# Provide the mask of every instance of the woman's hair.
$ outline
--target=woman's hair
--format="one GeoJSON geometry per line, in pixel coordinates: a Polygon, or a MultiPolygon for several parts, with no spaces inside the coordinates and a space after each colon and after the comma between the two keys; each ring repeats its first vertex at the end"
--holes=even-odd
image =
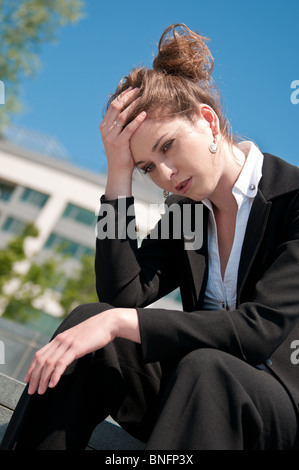
{"type": "Polygon", "coordinates": [[[218,116],[221,134],[228,140],[232,140],[229,124],[222,111],[220,96],[211,75],[214,64],[213,58],[205,42],[207,39],[192,31],[183,24],[175,24],[166,28],[159,41],[158,52],[154,59],[152,68],[142,67],[135,68],[125,77],[120,82],[115,92],[110,98],[107,106],[125,90],[130,87],[139,87],[139,99],[126,121],[125,125],[132,121],[141,111],[145,111],[149,114],[163,116],[182,115],[191,120],[197,112],[199,103],[204,103],[210,106],[218,116]]]}

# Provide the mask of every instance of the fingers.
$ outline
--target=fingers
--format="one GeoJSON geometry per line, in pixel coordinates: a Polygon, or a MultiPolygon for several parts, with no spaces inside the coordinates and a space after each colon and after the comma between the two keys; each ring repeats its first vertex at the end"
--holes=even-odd
{"type": "Polygon", "coordinates": [[[108,166],[108,171],[109,175],[108,182],[105,193],[114,198],[120,194],[131,194],[131,180],[135,165],[131,152],[130,145],[130,140],[133,134],[147,117],[144,111],[140,113],[127,125],[126,124],[128,117],[141,98],[138,96],[139,88],[125,90],[125,91],[112,101],[100,126],[102,140],[105,150],[108,166]],[[117,190],[111,186],[115,186],[115,181],[121,181],[121,186],[117,185],[117,190]],[[109,184],[113,180],[113,185],[109,184]]]}
{"type": "Polygon", "coordinates": [[[134,120],[133,120],[123,129],[121,137],[125,138],[123,139],[125,140],[130,139],[130,138],[140,125],[145,119],[147,115],[145,111],[142,111],[139,115],[138,114],[134,120]]]}
{"type": "Polygon", "coordinates": [[[112,101],[102,122],[100,125],[100,129],[103,137],[107,134],[112,132],[116,135],[118,135],[122,132],[123,126],[124,126],[128,115],[132,110],[138,101],[137,95],[139,91],[139,88],[129,88],[120,94],[116,99],[112,101]]]}
{"type": "Polygon", "coordinates": [[[70,363],[75,359],[75,357],[73,349],[69,349],[62,355],[60,355],[55,359],[45,363],[44,367],[40,376],[37,390],[39,394],[45,393],[48,387],[53,388],[56,386],[65,370],[70,363]]]}
{"type": "Polygon", "coordinates": [[[75,359],[74,354],[74,350],[66,343],[62,341],[60,341],[58,337],[36,353],[25,377],[25,382],[29,382],[28,394],[33,394],[37,391],[39,394],[43,394],[47,389],[49,387],[54,387],[57,383],[68,365],[75,359]]]}
{"type": "Polygon", "coordinates": [[[113,121],[121,119],[121,124],[124,124],[126,115],[136,100],[139,92],[139,88],[129,88],[120,94],[116,99],[112,101],[107,112],[108,119],[113,121]]]}
{"type": "Polygon", "coordinates": [[[82,357],[105,346],[115,338],[115,315],[111,315],[111,309],[106,312],[102,312],[57,335],[53,340],[36,353],[25,377],[25,382],[29,382],[28,393],[33,395],[36,391],[40,394],[44,394],[48,387],[55,387],[66,369],[73,361],[82,357]]]}

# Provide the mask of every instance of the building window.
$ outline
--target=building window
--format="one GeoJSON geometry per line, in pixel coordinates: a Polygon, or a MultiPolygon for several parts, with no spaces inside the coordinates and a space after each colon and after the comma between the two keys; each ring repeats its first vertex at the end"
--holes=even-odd
{"type": "Polygon", "coordinates": [[[49,196],[45,194],[35,190],[28,188],[24,188],[24,190],[21,197],[21,200],[28,203],[38,207],[41,208],[44,206],[47,201],[49,197],[49,196]]]}
{"type": "Polygon", "coordinates": [[[10,198],[15,188],[15,186],[11,184],[1,181],[0,182],[0,200],[8,201],[10,198]]]}
{"type": "Polygon", "coordinates": [[[16,219],[12,217],[8,217],[5,221],[2,227],[2,231],[12,233],[16,235],[21,235],[26,227],[26,222],[16,219]]]}
{"type": "Polygon", "coordinates": [[[45,245],[46,249],[56,250],[62,253],[62,254],[66,254],[79,259],[84,255],[89,254],[94,254],[94,250],[89,247],[82,245],[71,240],[60,236],[54,233],[52,233],[49,237],[45,245]]]}
{"type": "Polygon", "coordinates": [[[74,220],[83,224],[90,226],[94,226],[96,221],[95,220],[95,213],[93,212],[72,204],[68,204],[64,212],[63,217],[69,219],[74,220]]]}

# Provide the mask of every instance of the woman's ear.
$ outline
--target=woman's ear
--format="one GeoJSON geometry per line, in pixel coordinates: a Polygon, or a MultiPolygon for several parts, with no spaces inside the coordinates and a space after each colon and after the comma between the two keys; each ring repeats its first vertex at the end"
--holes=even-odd
{"type": "Polygon", "coordinates": [[[218,134],[220,132],[219,119],[217,115],[213,109],[208,105],[203,103],[198,106],[198,116],[205,120],[209,125],[211,129],[214,136],[218,134]]]}

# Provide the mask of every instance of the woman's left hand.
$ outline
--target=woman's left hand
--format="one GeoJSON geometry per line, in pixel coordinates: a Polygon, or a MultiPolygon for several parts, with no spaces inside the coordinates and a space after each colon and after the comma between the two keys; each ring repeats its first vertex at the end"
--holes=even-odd
{"type": "Polygon", "coordinates": [[[89,319],[59,334],[50,342],[36,353],[32,362],[28,370],[24,380],[29,383],[28,393],[33,395],[36,391],[40,394],[44,394],[48,387],[52,388],[56,386],[61,376],[67,367],[75,360],[87,354],[102,348],[112,341],[117,336],[124,337],[133,341],[140,342],[139,326],[137,313],[135,309],[110,309],[92,317],[89,319]]]}

